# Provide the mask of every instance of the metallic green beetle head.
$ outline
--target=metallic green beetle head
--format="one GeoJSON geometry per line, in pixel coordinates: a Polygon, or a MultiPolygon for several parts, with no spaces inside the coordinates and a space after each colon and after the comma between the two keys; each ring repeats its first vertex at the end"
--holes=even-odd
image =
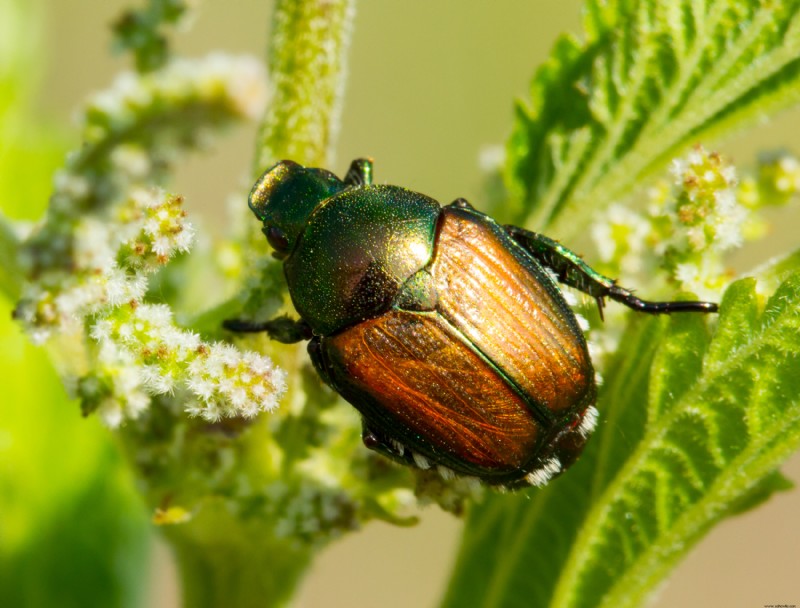
{"type": "Polygon", "coordinates": [[[253,187],[248,200],[249,207],[264,225],[262,229],[269,243],[275,250],[276,257],[284,258],[293,250],[297,240],[312,213],[319,203],[345,188],[344,183],[331,172],[321,169],[304,167],[292,161],[285,160],[277,163],[263,174],[253,187]]]}

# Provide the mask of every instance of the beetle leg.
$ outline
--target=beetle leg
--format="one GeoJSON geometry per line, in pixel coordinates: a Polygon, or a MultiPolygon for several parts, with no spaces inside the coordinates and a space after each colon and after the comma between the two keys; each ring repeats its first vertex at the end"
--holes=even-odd
{"type": "Polygon", "coordinates": [[[411,465],[421,470],[426,470],[435,467],[442,477],[447,478],[448,472],[451,478],[454,474],[448,469],[444,467],[434,465],[430,460],[421,454],[414,452],[396,440],[391,438],[384,437],[370,427],[366,420],[362,418],[362,441],[367,448],[383,455],[391,459],[404,464],[411,465]]]}
{"type": "Polygon", "coordinates": [[[371,185],[373,180],[372,176],[373,172],[373,161],[368,158],[361,158],[353,160],[343,181],[348,186],[371,185]]]}
{"type": "Polygon", "coordinates": [[[654,314],[680,312],[717,312],[719,306],[715,303],[696,301],[672,301],[660,302],[646,301],[637,297],[630,291],[616,284],[616,281],[597,272],[584,262],[579,255],[554,240],[543,235],[512,226],[504,226],[507,233],[528,253],[547,268],[551,269],[562,283],[579,290],[593,297],[597,300],[601,316],[603,299],[607,297],[637,311],[654,314]]]}
{"type": "Polygon", "coordinates": [[[339,390],[335,385],[329,372],[328,366],[325,359],[319,335],[314,337],[308,342],[307,350],[313,366],[318,374],[325,384],[335,391],[339,392],[339,390]]]}
{"type": "Polygon", "coordinates": [[[466,199],[462,198],[458,198],[453,201],[449,206],[463,209],[467,209],[474,210],[474,208],[466,199]]]}
{"type": "Polygon", "coordinates": [[[230,331],[240,333],[251,333],[266,332],[271,339],[286,344],[290,344],[310,339],[312,335],[311,329],[305,321],[293,319],[286,314],[264,322],[256,322],[240,319],[228,319],[223,322],[223,327],[230,331]]]}
{"type": "Polygon", "coordinates": [[[383,436],[368,425],[367,419],[362,419],[362,441],[367,448],[396,461],[407,463],[406,455],[407,449],[397,441],[383,436]]]}

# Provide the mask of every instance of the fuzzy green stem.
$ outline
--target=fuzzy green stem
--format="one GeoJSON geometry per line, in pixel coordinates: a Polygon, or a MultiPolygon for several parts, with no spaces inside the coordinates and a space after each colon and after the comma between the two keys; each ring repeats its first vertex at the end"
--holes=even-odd
{"type": "Polygon", "coordinates": [[[273,97],[262,125],[257,145],[255,173],[259,174],[268,166],[280,159],[290,159],[309,166],[328,166],[338,130],[346,70],[346,57],[351,34],[355,0],[277,0],[273,17],[273,27],[268,62],[273,89],[273,97]]]}
{"type": "Polygon", "coordinates": [[[0,214],[0,292],[9,298],[12,302],[18,300],[21,290],[21,273],[17,259],[17,253],[19,245],[19,240],[10,224],[5,217],[0,214]]]}
{"type": "Polygon", "coordinates": [[[165,530],[175,550],[182,582],[183,606],[195,608],[215,608],[221,606],[236,608],[261,608],[283,606],[290,604],[297,587],[312,557],[312,549],[288,539],[276,539],[269,528],[272,522],[243,518],[241,513],[231,513],[221,502],[215,505],[207,504],[191,522],[171,526],[165,530]]]}
{"type": "MultiPolygon", "coordinates": [[[[345,71],[345,60],[350,38],[355,0],[277,0],[274,12],[268,65],[274,94],[261,127],[256,151],[254,171],[259,173],[277,160],[287,158],[311,166],[327,166],[338,128],[345,71]]],[[[288,605],[314,556],[313,548],[294,539],[278,539],[274,532],[275,521],[256,515],[248,518],[240,511],[230,510],[221,502],[217,504],[204,504],[191,521],[165,529],[175,550],[183,583],[185,606],[199,607],[228,606],[240,608],[288,605]]],[[[228,304],[211,314],[227,314],[228,304]]]]}

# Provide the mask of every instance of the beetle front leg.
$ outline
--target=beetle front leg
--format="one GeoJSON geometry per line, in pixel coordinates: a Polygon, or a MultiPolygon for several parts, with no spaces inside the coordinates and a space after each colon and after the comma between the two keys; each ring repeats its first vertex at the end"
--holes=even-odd
{"type": "Polygon", "coordinates": [[[504,227],[508,234],[532,256],[544,266],[555,272],[559,281],[566,285],[577,289],[595,298],[602,317],[603,299],[607,297],[637,311],[654,314],[680,312],[703,312],[710,313],[718,311],[718,305],[712,302],[692,301],[672,301],[660,302],[646,301],[637,297],[630,291],[616,284],[616,281],[599,273],[586,264],[579,255],[552,239],[540,234],[509,225],[504,227]]]}
{"type": "Polygon", "coordinates": [[[311,329],[306,322],[298,319],[293,319],[286,314],[264,322],[256,322],[239,319],[230,319],[223,321],[223,327],[230,331],[240,333],[255,333],[266,332],[271,339],[286,344],[291,344],[310,339],[312,335],[311,329]]]}
{"type": "Polygon", "coordinates": [[[373,179],[373,160],[366,158],[361,158],[353,160],[343,181],[348,186],[372,185],[373,179]]]}

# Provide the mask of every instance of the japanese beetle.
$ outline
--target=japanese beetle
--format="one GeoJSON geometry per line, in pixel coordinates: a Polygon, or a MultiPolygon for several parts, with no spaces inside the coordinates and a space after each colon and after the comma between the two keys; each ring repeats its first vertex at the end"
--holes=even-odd
{"type": "Polygon", "coordinates": [[[641,312],[664,313],[686,311],[715,312],[716,304],[703,302],[645,302],[590,268],[576,254],[547,237],[512,226],[502,226],[461,199],[443,207],[433,199],[401,187],[372,184],[372,161],[358,158],[342,181],[331,172],[283,160],[265,172],[255,185],[248,201],[277,257],[282,260],[289,291],[300,320],[283,317],[262,323],[231,320],[225,326],[234,331],[266,331],[273,338],[286,343],[309,339],[308,352],[320,377],[362,413],[364,445],[397,461],[422,469],[436,468],[445,477],[452,473],[511,488],[543,484],[575,462],[597,422],[595,375],[584,337],[554,278],[594,297],[600,306],[606,296],[641,312]]]}

